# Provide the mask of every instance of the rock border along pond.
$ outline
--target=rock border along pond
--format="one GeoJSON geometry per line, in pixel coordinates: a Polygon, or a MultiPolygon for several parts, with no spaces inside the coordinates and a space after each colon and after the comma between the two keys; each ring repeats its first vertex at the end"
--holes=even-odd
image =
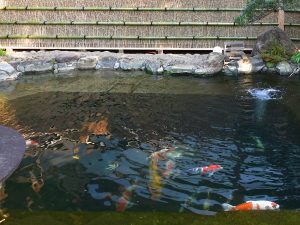
{"type": "Polygon", "coordinates": [[[128,71],[143,70],[151,74],[191,74],[203,76],[208,76],[213,75],[221,71],[223,68],[224,55],[217,53],[213,53],[201,55],[197,54],[192,55],[190,54],[183,55],[175,54],[159,54],[155,55],[151,54],[126,54],[107,52],[83,52],[61,51],[33,51],[29,52],[13,52],[2,58],[2,63],[0,60],[0,80],[13,79],[17,78],[20,74],[38,74],[45,73],[64,74],[76,70],[94,70],[107,69],[128,71]]]}
{"type": "Polygon", "coordinates": [[[224,55],[216,52],[208,54],[127,54],[107,52],[92,52],[58,51],[31,51],[15,52],[9,53],[5,56],[0,58],[0,81],[17,79],[20,75],[33,74],[40,74],[51,73],[61,75],[67,74],[76,70],[115,70],[132,71],[141,70],[154,75],[163,74],[169,75],[184,74],[190,74],[196,76],[203,77],[212,76],[222,72],[226,75],[230,76],[240,74],[245,74],[262,72],[271,73],[277,73],[281,75],[288,75],[293,72],[296,66],[288,63],[289,71],[284,73],[280,70],[268,69],[260,56],[248,57],[224,66],[224,55]]]}

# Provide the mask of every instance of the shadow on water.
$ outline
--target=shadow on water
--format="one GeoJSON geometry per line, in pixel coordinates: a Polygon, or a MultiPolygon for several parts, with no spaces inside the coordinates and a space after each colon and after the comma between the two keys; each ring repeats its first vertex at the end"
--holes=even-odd
{"type": "MultiPolygon", "coordinates": [[[[39,146],[29,146],[20,167],[6,183],[6,190],[9,196],[2,204],[7,210],[44,211],[52,210],[57,211],[124,211],[140,213],[153,211],[170,212],[182,212],[182,218],[190,211],[205,215],[222,210],[221,204],[227,202],[234,205],[250,200],[266,200],[279,202],[282,209],[299,209],[300,197],[299,118],[286,102],[290,100],[289,93],[285,94],[285,100],[263,102],[262,106],[257,100],[247,96],[247,89],[253,87],[253,81],[224,81],[224,85],[229,87],[231,92],[217,95],[205,94],[176,94],[88,92],[43,92],[8,100],[6,104],[12,109],[14,125],[25,129],[26,136],[39,143],[39,146]],[[189,168],[219,164],[224,168],[211,176],[189,176],[185,173],[189,168]],[[157,159],[152,157],[154,153],[166,148],[172,150],[157,159]]],[[[12,121],[6,120],[7,126],[12,121]]]]}

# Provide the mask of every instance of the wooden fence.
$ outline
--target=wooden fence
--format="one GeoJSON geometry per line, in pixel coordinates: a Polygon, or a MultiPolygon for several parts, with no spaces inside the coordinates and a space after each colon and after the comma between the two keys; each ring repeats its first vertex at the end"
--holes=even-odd
{"type": "MultiPolygon", "coordinates": [[[[137,1],[127,0],[77,0],[73,1],[67,0],[0,0],[0,48],[31,48],[112,49],[209,49],[215,46],[223,46],[226,40],[244,40],[246,48],[251,48],[259,34],[272,27],[277,25],[277,12],[272,13],[264,19],[249,26],[240,26],[234,23],[234,19],[240,12],[246,0],[225,1],[217,0],[191,0],[187,1],[181,0],[141,0],[137,1]]],[[[285,31],[297,45],[300,45],[300,8],[285,12],[285,31]]]]}

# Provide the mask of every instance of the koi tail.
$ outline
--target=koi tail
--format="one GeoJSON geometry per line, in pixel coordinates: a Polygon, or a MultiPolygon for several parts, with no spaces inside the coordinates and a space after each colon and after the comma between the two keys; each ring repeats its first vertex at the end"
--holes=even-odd
{"type": "Polygon", "coordinates": [[[223,205],[222,203],[223,210],[226,211],[230,211],[234,210],[235,206],[229,205],[231,204],[224,203],[223,205]]]}

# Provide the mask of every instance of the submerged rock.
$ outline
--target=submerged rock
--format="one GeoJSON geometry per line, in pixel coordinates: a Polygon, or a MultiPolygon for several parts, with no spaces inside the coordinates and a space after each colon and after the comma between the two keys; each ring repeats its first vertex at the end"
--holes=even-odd
{"type": "Polygon", "coordinates": [[[57,69],[57,73],[67,73],[77,69],[77,61],[75,62],[59,63],[55,64],[57,65],[56,71],[57,69]]]}
{"type": "Polygon", "coordinates": [[[194,65],[178,64],[176,64],[178,65],[168,66],[165,68],[164,69],[165,73],[170,74],[194,74],[195,70],[196,70],[196,66],[194,65]]]}
{"type": "Polygon", "coordinates": [[[17,70],[22,73],[27,74],[43,73],[52,72],[54,68],[54,64],[50,62],[41,61],[37,61],[27,62],[25,61],[17,66],[17,70]]]}

